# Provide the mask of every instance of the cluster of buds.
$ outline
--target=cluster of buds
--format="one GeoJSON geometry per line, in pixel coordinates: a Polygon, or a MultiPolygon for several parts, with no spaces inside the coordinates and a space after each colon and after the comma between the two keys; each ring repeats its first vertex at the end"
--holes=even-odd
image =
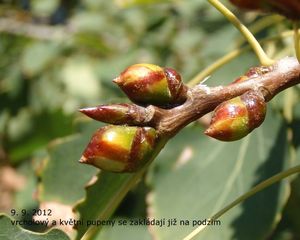
{"type": "Polygon", "coordinates": [[[249,10],[258,10],[266,12],[273,12],[281,14],[288,18],[295,20],[299,20],[300,18],[300,1],[298,0],[230,0],[233,4],[241,8],[249,10]]]}
{"type": "MultiPolygon", "coordinates": [[[[106,171],[119,172],[134,172],[138,170],[146,164],[154,150],[159,137],[156,129],[141,123],[148,123],[153,115],[153,106],[145,107],[145,105],[154,105],[163,108],[171,108],[182,104],[186,101],[188,88],[183,84],[180,76],[174,69],[168,68],[162,68],[158,66],[150,64],[137,64],[129,67],[124,71],[114,81],[126,94],[135,104],[113,104],[81,109],[80,111],[86,115],[96,120],[111,124],[97,130],[84,151],[82,156],[80,162],[92,165],[106,171]]],[[[238,97],[231,99],[220,104],[215,110],[209,127],[205,133],[210,136],[219,140],[226,141],[232,141],[237,140],[245,136],[260,125],[264,120],[266,112],[266,104],[263,95],[259,92],[251,90],[238,97]]],[[[270,67],[253,67],[245,75],[238,78],[232,84],[248,80],[254,77],[260,76],[270,71],[270,67]]]]}
{"type": "MultiPolygon", "coordinates": [[[[217,139],[223,141],[233,141],[238,140],[244,137],[261,125],[265,118],[266,112],[266,105],[265,100],[263,96],[260,92],[252,91],[248,91],[242,95],[221,103],[214,111],[211,122],[209,127],[204,133],[209,136],[217,139]]],[[[232,84],[235,84],[239,82],[246,81],[252,78],[260,76],[270,71],[272,69],[269,67],[260,66],[262,67],[256,67],[250,68],[248,72],[244,75],[236,79],[232,84]]]]}
{"type": "MultiPolygon", "coordinates": [[[[80,109],[82,113],[96,120],[107,123],[112,124],[101,128],[96,131],[82,155],[80,162],[90,164],[103,170],[115,172],[132,172],[136,171],[146,164],[150,156],[153,151],[158,138],[156,129],[149,127],[138,127],[137,125],[142,122],[146,122],[152,113],[151,109],[134,104],[113,104],[109,105],[102,105],[95,107],[80,109]]],[[[180,76],[174,69],[168,68],[164,68],[151,64],[135,64],[124,70],[114,81],[123,90],[130,100],[141,105],[153,105],[165,108],[173,107],[183,103],[186,100],[187,88],[183,83],[180,76]]]]}

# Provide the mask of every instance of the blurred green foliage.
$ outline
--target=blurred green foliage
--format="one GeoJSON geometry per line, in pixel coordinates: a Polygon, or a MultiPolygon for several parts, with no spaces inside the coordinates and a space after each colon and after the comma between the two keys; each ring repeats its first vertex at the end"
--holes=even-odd
{"type": "Polygon", "coordinates": [[[137,62],[148,62],[171,66],[179,70],[186,80],[196,73],[213,59],[228,51],[233,44],[225,46],[215,41],[231,39],[234,32],[229,26],[225,27],[226,22],[222,21],[222,17],[204,2],[192,1],[188,4],[181,2],[171,4],[147,5],[142,8],[137,7],[122,9],[116,4],[105,1],[51,1],[21,1],[30,9],[26,11],[22,5],[9,1],[1,5],[2,21],[11,20],[11,26],[6,26],[1,33],[0,46],[1,57],[0,61],[1,71],[0,99],[1,109],[1,139],[12,163],[17,163],[29,157],[34,150],[43,147],[52,139],[70,134],[74,131],[72,121],[78,108],[103,102],[116,102],[125,101],[124,96],[110,81],[127,66],[137,62]],[[213,34],[220,35],[209,39],[207,33],[213,31],[207,24],[214,26],[213,34]],[[14,28],[19,35],[10,34],[14,28]],[[23,25],[17,26],[21,19],[23,25]],[[211,43],[215,47],[208,47],[211,43]]]}
{"type": "MultiPolygon", "coordinates": [[[[100,127],[100,123],[89,121],[78,113],[79,108],[101,104],[127,102],[124,94],[110,81],[131,64],[143,62],[172,67],[178,70],[186,82],[216,59],[233,50],[240,35],[219,13],[204,0],[177,1],[139,0],[70,0],[66,1],[50,0],[3,0],[0,6],[0,168],[11,167],[26,180],[26,187],[9,190],[12,200],[0,199],[9,203],[0,211],[9,214],[11,208],[31,209],[40,203],[54,201],[72,206],[85,197],[84,186],[96,172],[92,167],[78,165],[78,160],[93,131],[100,127]]],[[[272,103],[269,110],[273,120],[269,119],[262,128],[248,139],[231,145],[217,144],[203,135],[203,129],[195,124],[176,137],[152,165],[147,177],[147,183],[141,182],[125,199],[113,217],[124,219],[151,217],[159,218],[180,216],[198,219],[213,213],[260,181],[299,162],[300,157],[299,144],[299,89],[294,87],[292,95],[280,94],[272,103]],[[240,166],[234,173],[237,179],[231,180],[231,172],[241,151],[245,154],[245,165],[240,166]],[[287,125],[284,114],[286,107],[292,107],[293,117],[287,125]],[[192,151],[192,156],[184,166],[177,169],[176,165],[192,151]],[[265,151],[257,152],[254,139],[259,139],[265,151]],[[222,193],[223,186],[229,178],[230,191],[222,193]],[[299,161],[286,152],[292,148],[299,161]],[[212,165],[204,169],[205,161],[214,161],[212,165]],[[289,130],[294,136],[292,141],[286,137],[289,130]],[[245,147],[245,141],[251,141],[250,147],[245,147]],[[221,151],[214,154],[216,148],[221,151]]],[[[241,206],[225,219],[224,226],[213,233],[207,232],[203,239],[268,239],[289,240],[299,237],[299,178],[293,184],[285,182],[241,206]],[[261,209],[258,222],[255,217],[253,204],[258,204],[261,209]],[[252,230],[257,232],[249,238],[249,234],[252,230]]],[[[247,52],[215,73],[208,81],[208,85],[228,84],[250,67],[259,64],[252,52],[247,52]]],[[[141,239],[152,239],[146,227],[133,228],[108,228],[101,232],[97,239],[120,239],[139,235],[141,239]]],[[[180,239],[192,229],[161,229],[155,228],[150,231],[158,239],[180,239]]],[[[271,51],[277,46],[276,53],[284,52],[291,53],[291,40],[282,40],[277,43],[272,42],[265,47],[271,51]]],[[[286,29],[289,25],[283,21],[261,31],[258,35],[262,37],[273,35],[286,29]]],[[[262,19],[259,15],[238,13],[247,24],[252,24],[262,19]]],[[[105,189],[108,184],[98,192],[105,198],[110,193],[105,189]]],[[[7,219],[1,216],[0,223],[7,228],[7,219]]],[[[90,194],[96,198],[90,201],[95,202],[99,196],[89,188],[90,194]]]]}

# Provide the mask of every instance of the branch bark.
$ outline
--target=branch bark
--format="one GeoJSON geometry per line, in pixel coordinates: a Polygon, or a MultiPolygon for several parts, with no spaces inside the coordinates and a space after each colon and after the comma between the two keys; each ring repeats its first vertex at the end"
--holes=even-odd
{"type": "Polygon", "coordinates": [[[221,103],[234,97],[239,96],[249,90],[260,91],[263,95],[266,101],[270,101],[274,96],[285,89],[300,83],[300,65],[296,58],[292,57],[287,57],[280,60],[273,65],[268,73],[257,77],[252,78],[246,81],[233,84],[226,86],[210,87],[200,84],[188,90],[188,98],[185,103],[177,107],[170,109],[163,109],[156,107],[150,106],[147,108],[153,108],[153,114],[149,122],[144,122],[140,124],[154,127],[157,129],[160,135],[172,137],[182,128],[193,121],[212,111],[221,103]]]}

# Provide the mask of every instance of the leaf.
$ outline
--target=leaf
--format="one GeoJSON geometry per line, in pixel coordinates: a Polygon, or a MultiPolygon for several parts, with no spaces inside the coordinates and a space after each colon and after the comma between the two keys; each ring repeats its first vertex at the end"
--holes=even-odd
{"type": "MultiPolygon", "coordinates": [[[[18,173],[20,173],[22,177],[23,175],[26,181],[22,181],[24,185],[24,186],[17,191],[14,196],[14,205],[13,205],[15,209],[27,209],[29,213],[33,211],[30,210],[35,208],[39,205],[38,204],[37,200],[33,197],[35,194],[37,187],[37,178],[34,166],[33,164],[34,160],[30,162],[24,162],[18,169],[18,173]]],[[[22,218],[22,215],[18,217],[22,218]]]]}
{"type": "Polygon", "coordinates": [[[152,4],[157,3],[155,4],[160,3],[164,3],[171,2],[171,0],[115,0],[115,1],[119,6],[124,7],[130,7],[135,5],[152,4]]]}
{"type": "Polygon", "coordinates": [[[18,113],[18,115],[13,118],[11,118],[9,122],[7,131],[8,131],[9,138],[13,141],[19,140],[22,136],[28,133],[32,128],[32,114],[31,114],[29,109],[27,108],[22,108],[18,113]]]}
{"type": "Polygon", "coordinates": [[[300,165],[300,128],[299,130],[300,119],[295,119],[291,122],[290,127],[290,134],[292,134],[292,142],[293,146],[292,150],[294,153],[294,161],[290,164],[296,165],[300,165]]]}
{"type": "Polygon", "coordinates": [[[226,25],[226,26],[218,30],[207,36],[208,38],[209,36],[209,42],[206,38],[206,43],[202,53],[203,55],[208,57],[211,59],[215,59],[217,55],[217,57],[219,57],[224,55],[229,52],[227,51],[231,49],[232,49],[235,35],[236,33],[234,27],[233,29],[231,25],[226,25]]]}
{"type": "Polygon", "coordinates": [[[97,99],[100,94],[101,96],[101,87],[96,75],[96,70],[94,66],[95,65],[91,58],[80,56],[73,56],[66,61],[64,65],[61,73],[61,77],[69,96],[70,95],[76,98],[84,100],[97,99]]]}
{"type": "Polygon", "coordinates": [[[31,240],[58,240],[56,239],[63,240],[70,240],[68,236],[66,234],[59,230],[55,229],[48,231],[50,232],[42,233],[36,233],[25,230],[17,226],[12,224],[12,221],[15,221],[4,215],[0,215],[0,228],[1,230],[0,235],[0,239],[11,240],[22,240],[26,239],[31,240]]]}
{"type": "Polygon", "coordinates": [[[6,111],[2,111],[0,114],[0,134],[3,135],[6,129],[9,118],[9,115],[8,111],[4,110],[6,111]]]}
{"type": "Polygon", "coordinates": [[[291,187],[291,194],[288,202],[283,211],[283,217],[280,221],[280,223],[277,228],[274,232],[276,233],[272,235],[273,239],[284,239],[284,238],[278,236],[282,236],[284,232],[289,232],[290,237],[288,238],[291,239],[297,239],[297,238],[300,234],[300,221],[299,217],[300,211],[300,204],[299,206],[300,198],[300,178],[298,174],[298,177],[292,182],[291,187]],[[286,227],[287,228],[291,229],[287,231],[286,227]],[[284,223],[289,223],[287,224],[284,223]]]}
{"type": "MultiPolygon", "coordinates": [[[[245,72],[248,71],[249,67],[258,65],[257,60],[254,54],[250,52],[247,52],[242,54],[242,55],[226,64],[225,67],[220,68],[220,69],[211,76],[212,77],[207,80],[207,83],[211,86],[218,86],[224,84],[224,85],[232,83],[234,80],[240,76],[244,75],[245,72]],[[234,71],[231,70],[234,69],[234,71]]],[[[277,100],[277,97],[273,98],[277,100]]]]}
{"type": "Polygon", "coordinates": [[[150,240],[152,239],[150,234],[146,226],[130,226],[131,220],[132,219],[122,218],[113,219],[116,221],[116,225],[113,227],[104,227],[103,229],[97,237],[95,237],[95,240],[101,240],[105,239],[116,240],[122,239],[139,240],[150,240]],[[123,224],[125,223],[128,225],[121,225],[120,222],[123,224]]]}
{"type": "Polygon", "coordinates": [[[22,56],[21,57],[21,63],[22,69],[25,73],[26,74],[31,77],[36,75],[40,73],[51,63],[56,60],[61,50],[61,46],[55,43],[39,42],[35,42],[25,48],[25,49],[22,56]]]}
{"type": "MultiPolygon", "coordinates": [[[[293,110],[291,111],[294,116],[293,120],[290,125],[291,130],[292,134],[292,140],[294,148],[294,149],[296,152],[295,156],[296,158],[294,164],[295,165],[299,165],[300,163],[300,130],[299,126],[300,122],[300,106],[299,101],[297,101],[297,105],[296,103],[293,110]]],[[[295,99],[298,100],[299,100],[300,99],[295,99]]]]}
{"type": "Polygon", "coordinates": [[[11,66],[10,67],[2,81],[2,86],[4,90],[5,91],[6,91],[9,97],[12,98],[17,97],[21,92],[23,84],[22,74],[20,66],[16,63],[11,66]]]}
{"type": "Polygon", "coordinates": [[[50,140],[68,135],[72,133],[72,126],[73,116],[66,115],[61,111],[44,112],[37,115],[31,113],[33,112],[26,108],[20,110],[17,116],[11,118],[8,123],[7,130],[9,134],[10,138],[8,142],[8,145],[10,160],[13,164],[23,160],[31,155],[33,152],[46,146],[50,140]]]}
{"type": "MultiPolygon", "coordinates": [[[[247,137],[237,142],[227,143],[218,142],[203,136],[201,130],[195,127],[185,129],[169,143],[157,160],[157,164],[149,177],[149,183],[154,190],[149,196],[149,216],[158,219],[167,218],[165,219],[176,218],[178,225],[173,227],[152,227],[153,232],[157,239],[181,239],[197,227],[192,225],[193,221],[204,220],[210,217],[225,206],[260,182],[286,168],[288,159],[286,153],[287,147],[286,134],[286,127],[282,123],[279,116],[269,110],[267,119],[261,127],[257,129],[247,137]],[[189,220],[189,226],[179,226],[179,220],[189,220]]],[[[220,226],[212,226],[195,238],[208,240],[213,239],[264,239],[270,232],[280,217],[280,212],[288,197],[288,186],[286,182],[281,182],[257,194],[222,217],[220,226]]]]}
{"type": "MultiPolygon", "coordinates": [[[[131,186],[139,179],[137,174],[122,174],[106,172],[101,172],[98,174],[98,178],[95,183],[87,188],[86,197],[77,205],[75,209],[80,213],[80,219],[85,223],[92,220],[99,219],[106,220],[111,215],[114,210],[118,205],[125,195],[131,186]]],[[[77,239],[80,239],[87,230],[88,228],[86,224],[78,227],[78,232],[77,239]]],[[[97,226],[98,230],[101,227],[97,226]]]]}
{"type": "Polygon", "coordinates": [[[47,17],[53,13],[57,8],[59,5],[59,0],[33,0],[31,3],[33,13],[38,16],[43,17],[47,17]]]}
{"type": "Polygon", "coordinates": [[[57,140],[49,147],[49,157],[46,162],[45,166],[41,175],[40,193],[39,197],[41,201],[57,201],[66,204],[73,204],[80,199],[84,197],[84,187],[85,185],[97,171],[95,167],[84,166],[78,162],[84,149],[88,142],[90,136],[89,134],[73,135],[73,136],[57,140]]]}
{"type": "Polygon", "coordinates": [[[109,21],[107,18],[107,15],[99,15],[98,13],[90,12],[82,12],[84,13],[79,13],[73,16],[72,20],[71,21],[75,28],[76,26],[77,31],[81,32],[100,33],[101,33],[104,27],[105,27],[105,23],[109,21]]]}

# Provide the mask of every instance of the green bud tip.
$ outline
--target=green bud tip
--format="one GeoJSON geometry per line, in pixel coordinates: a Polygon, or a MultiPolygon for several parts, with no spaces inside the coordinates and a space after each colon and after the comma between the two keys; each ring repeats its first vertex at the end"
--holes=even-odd
{"type": "Polygon", "coordinates": [[[240,96],[224,102],[219,105],[215,110],[209,127],[204,133],[209,136],[217,139],[223,141],[233,141],[238,140],[244,137],[248,134],[253,130],[261,125],[265,118],[266,110],[266,104],[264,99],[262,95],[253,91],[249,91],[240,96]]]}
{"type": "Polygon", "coordinates": [[[154,149],[156,138],[156,130],[149,127],[138,127],[120,126],[108,125],[97,130],[82,155],[80,162],[93,165],[96,167],[106,171],[117,172],[134,172],[136,171],[146,164],[149,156],[154,149]]]}
{"type": "Polygon", "coordinates": [[[160,106],[167,107],[183,103],[186,99],[187,95],[187,87],[183,83],[180,76],[174,69],[170,68],[163,68],[156,65],[150,64],[136,64],[129,67],[122,72],[120,76],[119,76],[113,80],[125,93],[132,101],[141,104],[151,104],[160,106]]]}

